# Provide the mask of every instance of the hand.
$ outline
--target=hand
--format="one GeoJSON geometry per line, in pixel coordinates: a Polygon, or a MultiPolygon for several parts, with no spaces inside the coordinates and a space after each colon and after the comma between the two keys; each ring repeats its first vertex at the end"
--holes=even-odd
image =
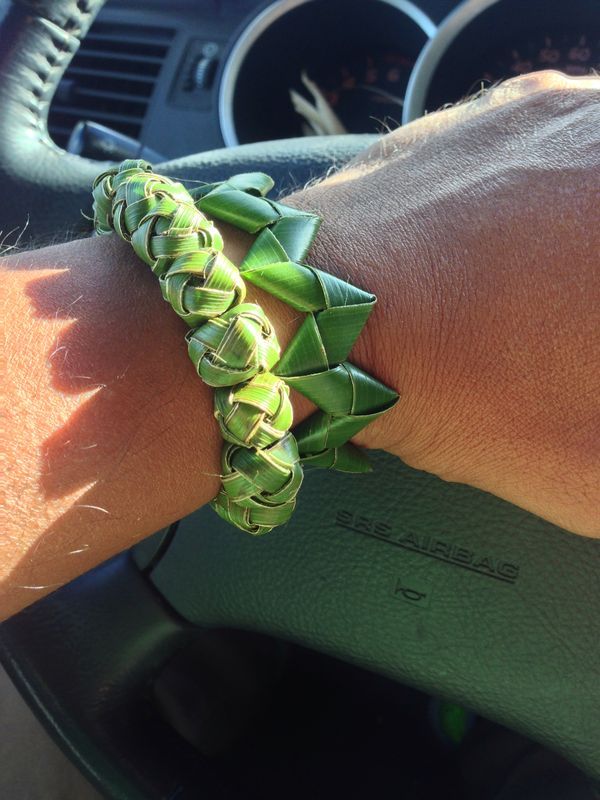
{"type": "Polygon", "coordinates": [[[548,71],[511,80],[474,101],[426,117],[383,138],[346,169],[292,197],[290,203],[318,211],[325,218],[311,261],[377,293],[380,301],[352,357],[403,395],[395,410],[364,431],[361,444],[388,449],[413,466],[488,490],[574,531],[600,537],[600,78],[573,79],[548,71]]]}

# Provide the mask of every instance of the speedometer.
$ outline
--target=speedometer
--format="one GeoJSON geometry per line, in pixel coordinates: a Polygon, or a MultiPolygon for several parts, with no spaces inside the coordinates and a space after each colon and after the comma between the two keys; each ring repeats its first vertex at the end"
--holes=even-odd
{"type": "Polygon", "coordinates": [[[600,4],[598,0],[489,0],[469,0],[448,17],[423,52],[414,70],[408,90],[403,121],[414,119],[426,111],[436,110],[446,104],[458,101],[481,89],[501,80],[537,70],[556,69],[573,76],[587,75],[600,67],[600,4]]]}
{"type": "Polygon", "coordinates": [[[219,114],[224,141],[227,145],[312,134],[377,132],[401,123],[406,87],[415,61],[435,26],[422,10],[407,0],[279,0],[250,21],[237,38],[226,59],[220,81],[219,114]]]}
{"type": "Polygon", "coordinates": [[[600,40],[579,30],[568,32],[543,32],[518,42],[514,45],[507,45],[494,54],[487,69],[483,70],[482,77],[486,82],[494,82],[507,76],[513,76],[543,69],[557,69],[573,76],[582,76],[590,74],[591,70],[600,64],[600,40]]]}

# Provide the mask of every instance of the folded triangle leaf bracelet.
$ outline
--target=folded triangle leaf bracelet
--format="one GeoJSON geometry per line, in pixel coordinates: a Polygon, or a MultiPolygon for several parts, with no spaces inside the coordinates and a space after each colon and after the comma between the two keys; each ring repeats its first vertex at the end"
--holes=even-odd
{"type": "Polygon", "coordinates": [[[303,478],[303,464],[359,473],[371,469],[364,451],[348,441],[364,427],[394,406],[399,396],[346,359],[377,301],[375,296],[303,262],[322,222],[319,217],[266,198],[274,183],[270,177],[259,172],[236,175],[222,182],[205,184],[189,191],[181,183],[154,173],[150,164],[142,160],[127,160],[97,176],[93,185],[95,232],[102,234],[116,232],[157,275],[163,296],[190,328],[186,336],[189,355],[200,377],[215,390],[214,413],[225,441],[221,456],[222,487],[211,504],[220,516],[250,534],[261,535],[290,520],[303,478]],[[307,316],[283,354],[271,324],[260,306],[245,302],[247,280],[307,316]],[[239,267],[225,257],[223,239],[213,220],[221,220],[257,236],[239,267]],[[312,400],[319,410],[291,431],[293,417],[290,387],[312,400]]]}

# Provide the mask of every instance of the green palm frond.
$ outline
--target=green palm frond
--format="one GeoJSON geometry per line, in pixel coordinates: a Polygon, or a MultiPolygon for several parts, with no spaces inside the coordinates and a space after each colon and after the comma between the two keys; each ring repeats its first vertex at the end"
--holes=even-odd
{"type": "Polygon", "coordinates": [[[211,504],[220,516],[253,535],[261,535],[290,519],[303,476],[301,463],[359,473],[371,469],[363,451],[348,442],[358,431],[396,404],[397,394],[346,360],[376,301],[374,296],[303,262],[321,225],[318,216],[289,207],[265,197],[274,184],[264,173],[239,174],[223,182],[203,185],[189,192],[181,183],[153,173],[146,161],[128,160],[98,176],[93,187],[95,228],[98,233],[114,232],[127,241],[158,278],[163,296],[190,328],[186,336],[190,357],[200,377],[215,390],[215,415],[226,443],[222,451],[222,489],[211,504]],[[283,356],[271,325],[260,305],[245,303],[247,280],[307,315],[283,356]],[[230,223],[258,237],[238,269],[223,253],[223,240],[212,218],[230,223]],[[293,418],[289,388],[296,389],[314,402],[320,409],[291,433],[293,418]]]}

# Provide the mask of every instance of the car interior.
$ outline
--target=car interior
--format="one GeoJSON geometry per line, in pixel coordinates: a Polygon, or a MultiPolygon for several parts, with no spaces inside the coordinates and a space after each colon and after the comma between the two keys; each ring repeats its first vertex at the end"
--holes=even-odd
{"type": "MultiPolygon", "coordinates": [[[[256,539],[236,531],[204,507],[63,587],[0,625],[0,658],[8,676],[49,737],[101,796],[118,800],[389,798],[408,800],[592,800],[600,797],[600,541],[578,537],[482,491],[413,470],[388,454],[374,453],[372,473],[365,476],[308,471],[296,514],[280,532],[256,539]]],[[[162,173],[186,182],[216,181],[238,172],[267,171],[284,194],[342,165],[382,134],[515,75],[548,68],[583,76],[600,67],[600,0],[119,0],[0,0],[0,226],[3,242],[29,248],[56,240],[57,229],[70,239],[90,235],[91,184],[103,163],[145,157],[162,173]]],[[[71,800],[71,796],[48,785],[43,797],[71,800]]],[[[29,798],[24,780],[6,799],[29,798]]],[[[1,738],[10,741],[13,721],[3,718],[1,738]]],[[[40,768],[23,757],[22,775],[40,768]]]]}

